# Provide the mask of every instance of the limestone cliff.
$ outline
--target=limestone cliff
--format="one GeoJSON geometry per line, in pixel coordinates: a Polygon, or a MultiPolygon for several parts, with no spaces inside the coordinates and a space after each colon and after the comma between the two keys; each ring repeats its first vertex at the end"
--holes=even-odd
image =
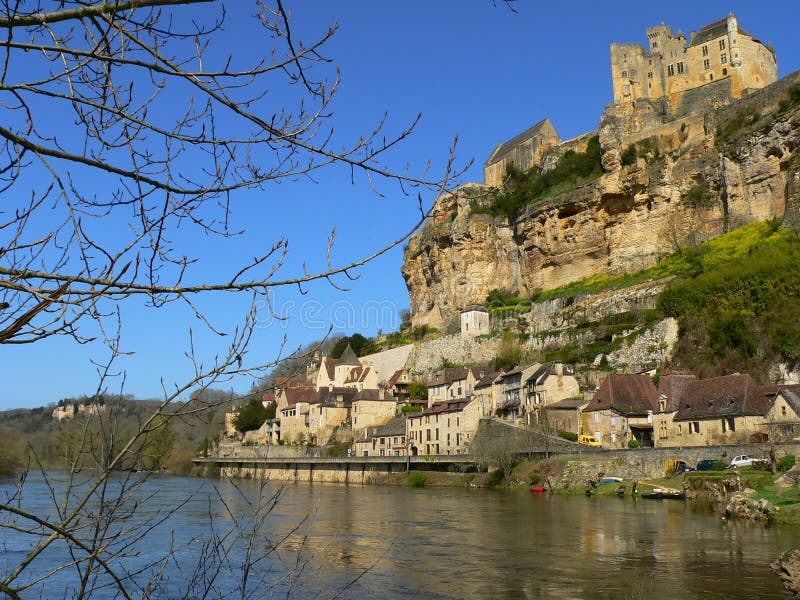
{"type": "MultiPolygon", "coordinates": [[[[790,89],[798,89],[799,72],[729,105],[700,108],[713,97],[694,97],[683,113],[668,113],[651,101],[608,106],[597,131],[602,151],[603,175],[595,181],[559,195],[530,203],[512,219],[474,213],[472,207],[491,203],[497,189],[472,183],[436,200],[431,218],[409,242],[402,271],[409,291],[413,324],[441,327],[451,321],[464,306],[483,302],[492,289],[514,290],[524,294],[550,289],[600,273],[614,274],[641,270],[679,247],[714,237],[754,220],[781,219],[790,226],[800,226],[800,103],[791,100],[790,89]]],[[[543,159],[545,169],[576,142],[566,142],[543,159]]]]}

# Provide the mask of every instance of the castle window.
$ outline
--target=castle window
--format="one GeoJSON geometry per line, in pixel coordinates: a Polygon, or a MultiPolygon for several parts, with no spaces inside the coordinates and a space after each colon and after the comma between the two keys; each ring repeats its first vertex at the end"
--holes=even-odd
{"type": "Polygon", "coordinates": [[[684,73],[684,63],[682,62],[678,62],[677,65],[677,70],[678,74],[680,74],[684,73]]]}
{"type": "Polygon", "coordinates": [[[658,46],[658,45],[657,41],[653,41],[652,46],[653,48],[657,48],[658,46]]]}
{"type": "Polygon", "coordinates": [[[623,87],[623,93],[625,96],[629,96],[631,91],[630,85],[626,84],[623,87]]]}
{"type": "Polygon", "coordinates": [[[720,56],[720,60],[721,64],[725,64],[728,62],[727,55],[726,53],[722,53],[720,56]]]}
{"type": "Polygon", "coordinates": [[[705,69],[709,69],[710,67],[710,63],[709,59],[704,59],[703,62],[703,68],[705,69]]]}
{"type": "Polygon", "coordinates": [[[653,74],[652,72],[648,72],[648,76],[647,74],[648,79],[652,79],[653,78],[653,74]]]}
{"type": "Polygon", "coordinates": [[[635,80],[637,77],[637,72],[635,69],[631,69],[630,72],[630,78],[631,80],[635,80]]]}
{"type": "Polygon", "coordinates": [[[668,76],[674,76],[675,72],[674,71],[674,65],[671,64],[667,66],[667,72],[668,76]]]}
{"type": "Polygon", "coordinates": [[[723,68],[722,71],[722,75],[725,76],[729,73],[728,72],[727,68],[723,68]]]}
{"type": "Polygon", "coordinates": [[[724,50],[726,47],[726,43],[725,39],[721,39],[719,42],[719,46],[720,50],[724,50]]]}
{"type": "Polygon", "coordinates": [[[705,45],[703,46],[702,47],[702,55],[704,56],[708,56],[708,47],[709,46],[705,45]]]}
{"type": "Polygon", "coordinates": [[[621,75],[623,78],[627,78],[628,74],[627,71],[622,71],[621,75]]]}

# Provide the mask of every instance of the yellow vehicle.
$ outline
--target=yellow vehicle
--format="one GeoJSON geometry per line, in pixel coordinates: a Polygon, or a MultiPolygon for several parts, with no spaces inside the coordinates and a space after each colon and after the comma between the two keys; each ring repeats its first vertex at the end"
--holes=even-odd
{"type": "Polygon", "coordinates": [[[590,435],[580,435],[578,439],[578,443],[584,445],[596,447],[600,447],[601,443],[597,441],[594,436],[590,435]]]}

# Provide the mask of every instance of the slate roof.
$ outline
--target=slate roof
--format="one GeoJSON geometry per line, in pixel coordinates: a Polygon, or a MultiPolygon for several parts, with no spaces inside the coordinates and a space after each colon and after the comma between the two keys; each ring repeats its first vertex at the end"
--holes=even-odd
{"type": "Polygon", "coordinates": [[[657,392],[650,377],[643,374],[611,374],[601,383],[600,387],[584,410],[586,412],[613,409],[626,416],[643,416],[649,411],[657,411],[657,392]]]}
{"type": "Polygon", "coordinates": [[[499,374],[496,372],[489,372],[483,377],[475,384],[474,389],[489,387],[492,385],[497,378],[499,374]]]}
{"type": "Polygon", "coordinates": [[[431,385],[436,386],[445,384],[448,385],[456,381],[466,379],[468,371],[466,368],[445,368],[435,373],[431,385]]]}
{"type": "Polygon", "coordinates": [[[544,407],[547,410],[555,409],[558,410],[574,410],[582,407],[589,403],[589,400],[579,397],[577,398],[570,398],[564,399],[544,407]]]}
{"type": "Polygon", "coordinates": [[[682,396],[678,410],[674,417],[676,421],[728,417],[765,415],[769,407],[770,403],[766,395],[751,376],[744,374],[735,374],[726,376],[699,380],[690,383],[682,396]]]}
{"type": "Polygon", "coordinates": [[[662,375],[659,382],[658,391],[659,397],[664,396],[667,400],[665,412],[673,412],[677,411],[682,397],[690,383],[697,380],[696,376],[689,372],[670,372],[662,375]]]}
{"type": "Polygon", "coordinates": [[[396,397],[389,395],[381,395],[381,391],[377,389],[364,389],[357,392],[353,399],[356,400],[384,401],[396,403],[396,397]]]}
{"type": "Polygon", "coordinates": [[[555,361],[551,361],[542,365],[527,379],[528,383],[532,380],[538,385],[543,384],[549,375],[557,375],[557,365],[562,364],[563,366],[563,375],[572,375],[571,367],[555,361]]]}
{"type": "Polygon", "coordinates": [[[490,165],[497,161],[500,157],[506,154],[517,146],[538,134],[541,134],[548,126],[556,132],[549,118],[545,118],[528,129],[507,141],[500,144],[486,161],[486,165],[490,165]]]}
{"type": "Polygon", "coordinates": [[[357,383],[365,381],[367,377],[371,371],[371,367],[364,367],[360,366],[354,368],[349,372],[348,376],[343,383],[349,384],[350,383],[357,383]]]}
{"type": "Polygon", "coordinates": [[[350,406],[358,391],[353,388],[334,387],[333,389],[325,388],[320,388],[315,397],[312,403],[328,407],[333,406],[338,402],[342,402],[346,406],[350,406]]]}
{"type": "MultiPolygon", "coordinates": [[[[727,35],[727,17],[714,22],[703,27],[699,30],[690,44],[690,46],[696,46],[704,44],[717,38],[722,36],[727,35]]],[[[752,36],[739,27],[738,29],[738,33],[752,38],[752,36]]]]}
{"type": "Polygon", "coordinates": [[[800,390],[796,389],[800,386],[787,386],[778,391],[795,412],[796,414],[800,415],[800,390]]]}
{"type": "Polygon", "coordinates": [[[349,343],[346,348],[336,363],[337,366],[343,365],[352,366],[361,366],[361,363],[358,358],[354,351],[349,343]]]}
{"type": "Polygon", "coordinates": [[[475,311],[487,313],[489,312],[487,308],[485,306],[481,305],[473,304],[475,305],[469,305],[464,307],[461,311],[463,313],[473,311],[475,311]]]}
{"type": "Polygon", "coordinates": [[[335,379],[335,373],[336,359],[325,357],[322,362],[321,367],[325,369],[328,379],[332,381],[335,379]]]}

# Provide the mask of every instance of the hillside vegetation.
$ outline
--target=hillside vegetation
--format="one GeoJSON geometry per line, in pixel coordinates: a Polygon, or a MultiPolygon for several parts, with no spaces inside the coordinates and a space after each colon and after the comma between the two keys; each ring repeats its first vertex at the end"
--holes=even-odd
{"type": "Polygon", "coordinates": [[[602,323],[587,323],[596,333],[595,342],[574,348],[569,347],[550,353],[546,358],[586,362],[600,354],[616,350],[624,340],[617,335],[636,326],[647,325],[666,317],[674,317],[680,322],[680,337],[673,360],[674,366],[687,368],[704,377],[726,374],[734,371],[750,373],[763,381],[767,376],[768,366],[781,362],[793,367],[800,363],[800,233],[780,227],[777,222],[761,222],[748,225],[708,242],[674,253],[653,267],[634,273],[616,276],[599,275],[539,294],[533,301],[559,297],[567,298],[621,288],[650,280],[673,278],[659,296],[656,310],[618,315],[602,323]]]}

